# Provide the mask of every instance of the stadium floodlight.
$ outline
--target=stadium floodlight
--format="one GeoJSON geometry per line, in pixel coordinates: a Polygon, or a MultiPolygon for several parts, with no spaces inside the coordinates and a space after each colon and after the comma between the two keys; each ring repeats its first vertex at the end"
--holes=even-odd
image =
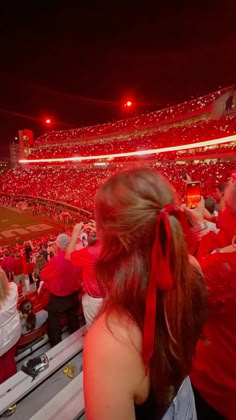
{"type": "Polygon", "coordinates": [[[132,105],[134,105],[132,100],[128,100],[124,103],[123,107],[124,105],[124,108],[130,108],[134,106],[132,105]]]}
{"type": "Polygon", "coordinates": [[[93,160],[106,159],[110,159],[122,157],[142,156],[149,155],[155,155],[161,153],[184,150],[188,150],[193,149],[200,147],[205,147],[207,146],[224,144],[232,142],[236,142],[236,135],[211,140],[182,145],[174,146],[152,149],[137,151],[118,153],[109,154],[105,155],[83,156],[79,156],[59,158],[52,158],[30,159],[20,159],[19,162],[23,164],[36,163],[73,162],[89,161],[93,160]]]}
{"type": "Polygon", "coordinates": [[[50,125],[52,122],[53,121],[49,118],[46,118],[44,122],[46,122],[44,123],[50,125]]]}

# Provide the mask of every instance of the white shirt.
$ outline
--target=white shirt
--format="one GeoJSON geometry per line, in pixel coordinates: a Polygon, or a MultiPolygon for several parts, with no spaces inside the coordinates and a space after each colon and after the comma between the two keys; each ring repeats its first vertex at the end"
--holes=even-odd
{"type": "Polygon", "coordinates": [[[13,347],[19,339],[21,335],[21,325],[19,313],[17,309],[18,292],[16,284],[13,282],[9,282],[9,294],[3,302],[0,307],[0,357],[13,347]]]}
{"type": "Polygon", "coordinates": [[[216,233],[216,235],[219,231],[219,229],[217,228],[215,223],[208,221],[206,221],[207,226],[210,232],[211,231],[212,231],[216,233]]]}

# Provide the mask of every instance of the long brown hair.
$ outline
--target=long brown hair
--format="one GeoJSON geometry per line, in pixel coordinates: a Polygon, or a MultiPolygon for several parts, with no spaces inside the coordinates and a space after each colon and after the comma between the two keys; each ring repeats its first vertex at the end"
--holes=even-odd
{"type": "MultiPolygon", "coordinates": [[[[146,289],[150,271],[151,250],[154,240],[156,220],[159,213],[166,204],[177,204],[177,196],[175,191],[168,181],[155,171],[147,168],[138,168],[121,173],[117,173],[107,180],[98,191],[96,198],[96,210],[97,230],[102,244],[102,248],[96,268],[97,279],[105,294],[103,311],[107,314],[113,310],[132,319],[142,331],[144,322],[146,289]]],[[[167,292],[157,290],[157,303],[155,345],[155,350],[150,363],[151,388],[160,410],[164,411],[174,396],[179,386],[190,370],[193,355],[197,341],[200,335],[206,312],[206,290],[200,273],[190,264],[187,246],[182,228],[178,220],[173,216],[169,216],[171,232],[171,269],[175,282],[175,288],[167,292]]],[[[159,231],[161,244],[166,240],[164,232],[159,231]]]]}

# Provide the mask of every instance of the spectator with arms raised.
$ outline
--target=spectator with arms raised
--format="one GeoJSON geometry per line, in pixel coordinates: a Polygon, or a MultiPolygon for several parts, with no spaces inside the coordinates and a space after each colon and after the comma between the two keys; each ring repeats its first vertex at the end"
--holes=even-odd
{"type": "Polygon", "coordinates": [[[176,205],[175,192],[168,181],[151,169],[136,169],[117,174],[107,180],[98,192],[96,199],[96,214],[97,230],[102,246],[97,266],[97,278],[105,295],[101,316],[94,322],[86,337],[84,349],[84,386],[86,419],[122,420],[143,419],[173,419],[184,420],[196,419],[194,399],[188,375],[191,369],[191,363],[197,341],[200,335],[205,318],[206,306],[206,289],[200,269],[195,259],[189,256],[188,246],[192,241],[192,234],[185,215],[176,205]]]}
{"type": "Polygon", "coordinates": [[[56,240],[57,255],[51,258],[41,273],[40,278],[46,283],[50,294],[48,308],[48,333],[51,346],[58,344],[61,340],[61,329],[60,322],[62,314],[66,314],[68,319],[69,330],[71,334],[79,328],[78,319],[78,291],[80,287],[81,279],[81,270],[73,266],[71,262],[65,259],[65,251],[70,241],[70,237],[66,234],[59,234],[56,240]]]}
{"type": "Polygon", "coordinates": [[[66,258],[70,259],[73,264],[74,265],[82,268],[82,282],[83,294],[82,301],[83,311],[87,327],[90,327],[98,313],[102,304],[102,295],[99,284],[97,281],[95,273],[95,265],[98,259],[101,248],[100,242],[94,234],[96,229],[96,224],[92,221],[85,226],[81,223],[75,225],[72,235],[71,241],[66,252],[66,258]],[[88,237],[88,245],[78,250],[75,250],[77,242],[83,228],[90,229],[90,234],[88,237]],[[93,235],[91,234],[92,229],[93,235]]]}

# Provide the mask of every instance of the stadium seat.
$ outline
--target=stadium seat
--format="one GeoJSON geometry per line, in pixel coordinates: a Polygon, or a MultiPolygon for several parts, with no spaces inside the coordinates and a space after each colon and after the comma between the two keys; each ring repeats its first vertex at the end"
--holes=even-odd
{"type": "MultiPolygon", "coordinates": [[[[29,404],[32,405],[32,391],[36,388],[43,382],[57,371],[70,360],[83,350],[84,336],[86,332],[86,327],[82,327],[50,350],[46,353],[49,360],[49,367],[38,375],[33,381],[31,377],[21,371],[16,374],[0,385],[0,397],[1,401],[0,408],[0,415],[6,411],[11,406],[21,400],[29,394],[29,404]]],[[[18,404],[24,403],[24,400],[18,404]]]]}
{"type": "Polygon", "coordinates": [[[32,415],[31,420],[52,419],[54,418],[58,420],[71,419],[77,419],[82,420],[84,411],[83,381],[83,373],[81,373],[73,379],[69,384],[45,405],[33,416],[32,415]]]}
{"type": "Polygon", "coordinates": [[[29,292],[25,295],[25,298],[31,300],[33,304],[36,303],[37,299],[38,301],[38,294],[36,290],[29,292]]]}
{"type": "Polygon", "coordinates": [[[27,299],[31,301],[33,305],[34,309],[34,312],[37,312],[42,309],[42,305],[40,303],[38,298],[38,294],[37,291],[31,291],[33,292],[29,292],[24,295],[19,297],[17,304],[17,308],[19,311],[21,302],[27,299]],[[37,306],[39,308],[41,308],[36,310],[37,306]]]}

